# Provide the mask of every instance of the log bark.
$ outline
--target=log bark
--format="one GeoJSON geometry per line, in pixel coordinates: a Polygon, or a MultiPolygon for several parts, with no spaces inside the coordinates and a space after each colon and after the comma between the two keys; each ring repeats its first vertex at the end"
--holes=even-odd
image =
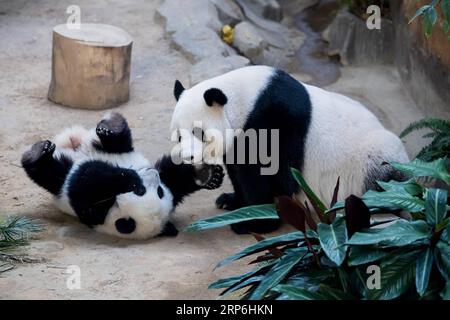
{"type": "Polygon", "coordinates": [[[66,24],[55,26],[53,33],[52,74],[48,95],[48,99],[56,103],[71,107],[89,109],[103,109],[115,107],[129,100],[129,88],[132,40],[131,36],[121,29],[113,26],[101,24],[81,24],[80,29],[69,29],[66,24]]]}

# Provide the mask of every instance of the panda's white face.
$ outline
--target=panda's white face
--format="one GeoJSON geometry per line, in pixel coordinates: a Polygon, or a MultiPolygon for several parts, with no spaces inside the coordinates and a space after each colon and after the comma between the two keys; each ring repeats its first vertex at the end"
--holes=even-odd
{"type": "Polygon", "coordinates": [[[159,235],[169,219],[169,216],[173,209],[172,195],[165,185],[160,182],[158,172],[154,169],[143,169],[138,172],[142,179],[146,188],[145,194],[141,196],[137,195],[133,192],[126,193],[116,196],[116,203],[112,206],[107,215],[103,224],[95,227],[97,231],[119,237],[123,238],[140,239],[146,239],[159,235]]]}
{"type": "Polygon", "coordinates": [[[210,106],[207,105],[203,96],[205,91],[202,87],[197,86],[187,90],[184,90],[177,103],[171,122],[172,141],[178,142],[176,153],[187,162],[200,163],[200,162],[213,163],[220,163],[224,154],[232,145],[234,133],[222,106],[215,102],[210,106]]]}

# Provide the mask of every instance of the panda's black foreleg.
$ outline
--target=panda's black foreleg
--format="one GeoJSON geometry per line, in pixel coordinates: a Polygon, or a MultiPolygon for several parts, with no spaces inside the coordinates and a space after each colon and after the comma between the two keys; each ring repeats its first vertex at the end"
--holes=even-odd
{"type": "Polygon", "coordinates": [[[117,113],[110,113],[103,119],[98,123],[96,129],[96,133],[100,140],[100,144],[96,144],[95,147],[98,149],[108,153],[125,153],[132,152],[133,150],[132,136],[131,131],[125,118],[121,114],[117,113]]]}
{"type": "Polygon", "coordinates": [[[199,165],[185,164],[187,163],[175,164],[169,155],[165,155],[156,163],[155,167],[159,172],[161,181],[171,192],[173,196],[173,202],[174,208],[182,201],[184,197],[192,193],[201,189],[214,189],[219,187],[222,183],[224,175],[222,167],[218,165],[209,165],[205,164],[199,165]]]}
{"type": "Polygon", "coordinates": [[[241,188],[240,184],[237,178],[238,174],[237,173],[239,165],[230,165],[226,165],[227,172],[233,187],[234,192],[230,193],[222,193],[216,200],[216,207],[220,209],[233,210],[237,209],[244,206],[244,197],[241,188]]]}
{"type": "MultiPolygon", "coordinates": [[[[240,207],[273,203],[274,197],[271,180],[270,176],[265,176],[260,174],[260,166],[254,165],[229,165],[231,170],[228,170],[231,181],[236,181],[238,188],[234,193],[235,197],[239,195],[243,201],[240,207]]],[[[256,219],[258,220],[247,221],[231,225],[231,229],[238,234],[246,234],[251,232],[256,233],[265,233],[273,231],[279,228],[281,221],[278,219],[256,219]]]]}
{"type": "Polygon", "coordinates": [[[58,158],[54,158],[55,144],[48,140],[40,141],[36,143],[27,151],[23,155],[21,161],[23,167],[27,174],[34,182],[48,191],[55,195],[59,194],[64,183],[67,174],[72,166],[72,161],[66,157],[62,156],[58,158]]]}
{"type": "Polygon", "coordinates": [[[157,236],[166,236],[173,237],[177,236],[179,231],[177,229],[170,221],[168,222],[167,222],[160,234],[157,236]]]}

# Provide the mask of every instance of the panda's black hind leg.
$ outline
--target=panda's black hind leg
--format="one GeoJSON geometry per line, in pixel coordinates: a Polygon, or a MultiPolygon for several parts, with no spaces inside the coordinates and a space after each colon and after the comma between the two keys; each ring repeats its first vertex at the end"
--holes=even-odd
{"type": "Polygon", "coordinates": [[[54,157],[54,152],[56,147],[55,144],[48,140],[46,140],[37,142],[27,151],[23,154],[21,161],[23,167],[27,174],[35,183],[44,188],[53,194],[57,196],[60,192],[66,177],[72,165],[72,161],[64,156],[54,157]]]}
{"type": "Polygon", "coordinates": [[[95,146],[96,148],[108,153],[127,153],[133,151],[132,136],[131,131],[125,118],[121,114],[113,112],[109,114],[97,124],[96,133],[100,140],[100,144],[95,146]]]}
{"type": "Polygon", "coordinates": [[[174,237],[178,235],[178,231],[176,227],[171,222],[167,222],[162,231],[159,235],[160,236],[165,236],[174,237]]]}

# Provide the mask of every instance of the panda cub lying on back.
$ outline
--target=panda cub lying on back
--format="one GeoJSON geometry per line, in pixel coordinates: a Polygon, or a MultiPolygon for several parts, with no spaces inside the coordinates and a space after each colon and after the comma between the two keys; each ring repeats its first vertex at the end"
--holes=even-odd
{"type": "Polygon", "coordinates": [[[207,165],[174,164],[169,156],[163,156],[153,168],[147,159],[139,153],[134,151],[131,131],[124,117],[117,113],[110,113],[101,120],[95,129],[87,130],[81,127],[75,127],[67,129],[55,137],[54,143],[48,140],[35,143],[22,157],[22,165],[28,175],[34,182],[54,195],[56,204],[63,212],[78,217],[80,221],[100,232],[124,238],[145,239],[158,235],[175,236],[178,232],[169,219],[175,207],[188,195],[200,189],[215,189],[221,185],[224,174],[221,166],[207,165]]]}

